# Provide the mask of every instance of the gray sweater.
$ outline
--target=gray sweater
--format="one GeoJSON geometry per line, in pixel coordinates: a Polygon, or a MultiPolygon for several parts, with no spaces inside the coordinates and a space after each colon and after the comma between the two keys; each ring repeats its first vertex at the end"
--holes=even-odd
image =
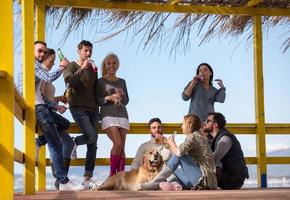
{"type": "Polygon", "coordinates": [[[120,78],[117,79],[119,80],[113,81],[102,78],[101,77],[98,81],[98,87],[97,85],[98,95],[98,102],[100,106],[100,115],[101,119],[102,119],[107,116],[124,118],[128,119],[128,115],[127,110],[125,106],[128,104],[129,100],[126,84],[125,80],[120,78]],[[110,101],[106,102],[105,97],[111,95],[115,93],[115,88],[122,88],[125,94],[121,97],[121,105],[114,105],[114,103],[110,101]]]}
{"type": "MultiPolygon", "coordinates": [[[[218,102],[222,103],[225,101],[226,95],[225,91],[225,87],[223,87],[219,89],[216,88],[211,85],[208,89],[204,89],[203,84],[199,83],[193,88],[191,96],[187,96],[183,90],[182,97],[184,101],[186,101],[191,100],[188,114],[195,114],[200,118],[201,122],[204,122],[207,118],[208,114],[211,112],[215,112],[214,107],[214,102],[218,102]]],[[[189,83],[185,88],[185,89],[189,86],[190,82],[189,83]]]]}

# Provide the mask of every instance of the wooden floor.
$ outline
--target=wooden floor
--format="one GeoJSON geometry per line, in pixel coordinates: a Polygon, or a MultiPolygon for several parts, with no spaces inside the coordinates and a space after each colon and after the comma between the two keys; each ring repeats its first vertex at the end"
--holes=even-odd
{"type": "Polygon", "coordinates": [[[57,192],[53,191],[49,192],[38,192],[37,194],[28,196],[24,196],[20,194],[15,194],[14,200],[59,200],[64,200],[81,199],[85,200],[90,199],[128,199],[132,200],[137,199],[151,200],[174,199],[178,199],[182,200],[187,199],[218,200],[227,200],[231,199],[240,200],[254,199],[267,200],[290,200],[290,188],[284,188],[282,189],[256,189],[234,190],[224,191],[226,190],[204,191],[182,191],[176,192],[154,191],[140,191],[136,192],[120,191],[92,191],[70,192],[57,192]]]}

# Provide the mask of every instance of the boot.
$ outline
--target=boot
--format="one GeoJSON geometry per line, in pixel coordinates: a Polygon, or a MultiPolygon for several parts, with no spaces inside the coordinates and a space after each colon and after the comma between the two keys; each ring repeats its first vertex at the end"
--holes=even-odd
{"type": "Polygon", "coordinates": [[[140,185],[140,189],[145,190],[156,190],[160,189],[159,184],[162,182],[166,182],[166,180],[173,172],[172,170],[165,165],[164,165],[162,169],[153,179],[154,180],[148,181],[150,182],[143,183],[140,185]]]}
{"type": "Polygon", "coordinates": [[[117,155],[111,154],[110,161],[110,176],[111,176],[115,174],[116,174],[117,170],[120,160],[120,155],[117,155]]]}
{"type": "Polygon", "coordinates": [[[117,170],[117,172],[124,171],[125,167],[125,157],[120,157],[119,164],[117,170]]]}

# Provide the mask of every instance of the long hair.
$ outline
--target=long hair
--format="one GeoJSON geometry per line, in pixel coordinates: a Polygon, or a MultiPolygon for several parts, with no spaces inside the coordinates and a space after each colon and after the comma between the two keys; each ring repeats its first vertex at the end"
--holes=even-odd
{"type": "Polygon", "coordinates": [[[107,74],[107,70],[106,65],[108,60],[111,59],[111,58],[116,60],[117,66],[118,68],[119,66],[119,59],[117,55],[113,53],[111,53],[107,55],[103,60],[101,65],[102,69],[102,76],[105,76],[107,74]]]}
{"type": "Polygon", "coordinates": [[[210,78],[209,79],[209,84],[212,85],[212,82],[214,73],[212,67],[207,63],[202,63],[200,64],[199,64],[196,71],[196,75],[200,74],[199,73],[199,70],[202,65],[204,65],[210,70],[211,74],[210,78]]]}
{"type": "Polygon", "coordinates": [[[189,114],[184,116],[184,125],[186,129],[185,132],[187,134],[193,133],[195,131],[199,130],[201,126],[201,122],[198,116],[194,114],[189,114]]]}

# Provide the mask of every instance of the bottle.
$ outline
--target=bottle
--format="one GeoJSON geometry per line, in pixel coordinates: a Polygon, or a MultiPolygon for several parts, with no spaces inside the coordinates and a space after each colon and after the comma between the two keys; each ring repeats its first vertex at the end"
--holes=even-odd
{"type": "Polygon", "coordinates": [[[57,50],[60,61],[62,61],[65,57],[60,48],[57,49],[57,50]]]}

